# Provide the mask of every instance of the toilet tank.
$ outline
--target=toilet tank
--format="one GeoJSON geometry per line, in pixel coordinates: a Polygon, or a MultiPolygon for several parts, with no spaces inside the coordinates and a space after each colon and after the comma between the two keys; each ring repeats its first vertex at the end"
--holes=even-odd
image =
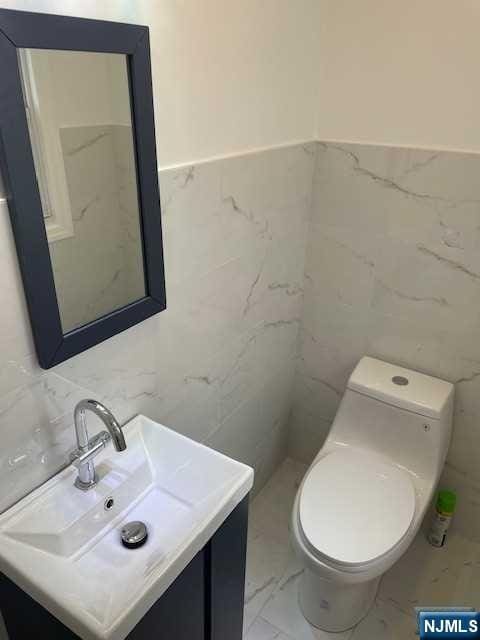
{"type": "Polygon", "coordinates": [[[421,476],[436,481],[441,473],[450,441],[452,426],[454,387],[451,383],[369,357],[363,357],[351,375],[325,446],[332,442],[353,446],[377,452],[388,457],[398,464],[421,476]]]}

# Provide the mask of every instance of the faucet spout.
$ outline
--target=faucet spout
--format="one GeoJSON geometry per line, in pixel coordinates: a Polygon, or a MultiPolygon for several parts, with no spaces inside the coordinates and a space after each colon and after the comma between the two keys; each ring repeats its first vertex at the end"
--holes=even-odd
{"type": "Polygon", "coordinates": [[[92,399],[84,399],[77,403],[74,412],[74,422],[78,449],[73,454],[73,462],[78,468],[78,476],[74,484],[83,491],[95,486],[98,480],[95,470],[93,459],[111,439],[117,452],[124,451],[127,447],[122,429],[120,425],[110,410],[101,403],[92,399]],[[109,433],[103,432],[89,440],[86,419],[86,411],[90,411],[102,420],[109,433]]]}
{"type": "Polygon", "coordinates": [[[84,399],[77,403],[74,412],[74,418],[75,426],[79,448],[88,445],[88,433],[86,429],[86,419],[85,412],[89,410],[99,417],[105,425],[112,439],[115,449],[120,452],[125,450],[127,445],[121,427],[110,410],[101,403],[92,399],[84,399]]]}

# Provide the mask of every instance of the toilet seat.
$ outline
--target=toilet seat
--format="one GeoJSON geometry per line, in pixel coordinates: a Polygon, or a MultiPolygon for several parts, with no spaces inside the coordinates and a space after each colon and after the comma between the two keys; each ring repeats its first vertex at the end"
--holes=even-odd
{"type": "Polygon", "coordinates": [[[415,490],[409,475],[381,455],[349,448],[328,454],[319,460],[309,471],[301,489],[299,504],[299,522],[305,541],[313,554],[330,562],[352,568],[367,564],[381,557],[397,545],[408,531],[415,513],[415,490]]]}

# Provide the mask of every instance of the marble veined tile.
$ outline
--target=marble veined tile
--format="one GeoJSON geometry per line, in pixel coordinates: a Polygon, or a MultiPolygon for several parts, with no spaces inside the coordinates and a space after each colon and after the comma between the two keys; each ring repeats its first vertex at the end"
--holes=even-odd
{"type": "Polygon", "coordinates": [[[408,616],[396,607],[386,602],[377,600],[367,615],[354,629],[350,637],[353,640],[414,640],[419,637],[415,632],[415,620],[412,616],[408,616]]]}
{"type": "Polygon", "coordinates": [[[460,472],[448,462],[443,471],[439,486],[442,487],[447,487],[457,492],[459,499],[456,507],[455,516],[451,525],[452,531],[457,532],[461,536],[480,544],[480,482],[475,482],[475,478],[472,479],[470,474],[460,472]]]}
{"type": "Polygon", "coordinates": [[[207,439],[207,443],[214,448],[257,469],[270,454],[277,456],[276,448],[284,449],[282,459],[286,452],[286,422],[288,414],[288,397],[282,396],[280,402],[269,402],[269,398],[277,400],[285,389],[285,383],[289,378],[282,379],[277,376],[264,384],[257,389],[256,393],[250,396],[224,420],[219,425],[207,439]]]}
{"type": "Polygon", "coordinates": [[[151,399],[156,393],[157,362],[156,357],[156,350],[151,346],[155,344],[156,328],[156,318],[153,317],[58,365],[55,370],[59,375],[85,388],[94,390],[96,398],[107,404],[120,420],[125,420],[142,411],[145,402],[151,399]]]}
{"type": "Polygon", "coordinates": [[[73,235],[49,244],[62,324],[65,331],[80,326],[109,312],[145,296],[139,214],[131,127],[117,125],[69,126],[60,128],[60,137],[65,167],[65,176],[73,227],[73,235]],[[104,242],[99,246],[98,237],[104,238],[104,242]]]}
{"type": "MultiPolygon", "coordinates": [[[[316,145],[312,144],[269,150],[159,172],[166,272],[167,310],[53,368],[63,381],[104,402],[122,422],[141,412],[204,443],[215,434],[219,447],[252,463],[257,473],[257,488],[262,487],[286,452],[288,423],[302,307],[305,246],[311,208],[311,191],[316,145]]],[[[22,474],[24,493],[66,463],[73,432],[70,422],[76,397],[66,397],[62,416],[43,411],[43,393],[24,392],[42,378],[35,356],[6,203],[0,202],[0,287],[4,295],[0,352],[0,413],[0,430],[5,447],[1,450],[0,485],[11,487],[22,474]],[[15,431],[7,415],[9,401],[17,404],[22,426],[15,431]]],[[[127,162],[117,163],[118,176],[108,175],[106,180],[96,171],[88,185],[78,179],[81,173],[94,170],[109,149],[105,135],[70,158],[71,185],[75,193],[74,213],[88,236],[96,225],[84,225],[98,214],[102,205],[90,195],[99,195],[106,182],[115,188],[110,195],[120,202],[117,213],[129,238],[135,238],[131,212],[136,204],[127,162]]],[[[138,260],[126,256],[126,267],[133,280],[138,270],[138,260]]],[[[117,151],[126,146],[123,133],[114,143],[117,151]]],[[[100,427],[93,416],[88,418],[92,433],[100,427]]],[[[108,233],[106,216],[98,224],[108,233]]],[[[93,262],[89,265],[89,277],[96,271],[93,262]]]]}
{"type": "Polygon", "coordinates": [[[299,241],[303,260],[306,223],[310,210],[311,182],[315,155],[305,152],[302,146],[288,148],[214,161],[162,172],[160,178],[163,214],[163,224],[167,286],[177,284],[191,277],[206,274],[228,261],[239,257],[250,247],[261,246],[286,236],[299,241]]]}
{"type": "Polygon", "coordinates": [[[286,530],[288,526],[287,517],[291,510],[292,495],[306,467],[287,459],[279,468],[251,505],[247,559],[247,585],[245,615],[245,640],[275,637],[297,640],[332,640],[336,639],[367,640],[415,640],[415,606],[455,605],[480,607],[480,543],[458,534],[454,523],[443,548],[434,548],[425,540],[425,529],[428,525],[428,520],[409,549],[383,578],[376,601],[365,617],[354,629],[338,634],[327,633],[309,626],[301,612],[298,603],[298,585],[303,569],[302,565],[289,548],[287,535],[278,535],[278,529],[286,530]],[[264,519],[267,505],[275,506],[264,519]]]}
{"type": "MultiPolygon", "coordinates": [[[[457,393],[457,405],[454,420],[454,433],[450,447],[447,460],[452,467],[462,473],[465,482],[461,485],[459,497],[467,501],[469,495],[476,495],[476,503],[480,505],[480,471],[478,463],[478,444],[480,440],[480,427],[478,419],[478,412],[479,398],[477,394],[468,406],[467,402],[468,398],[464,396],[461,390],[457,393]]],[[[465,528],[471,536],[480,537],[480,521],[478,508],[473,511],[461,513],[458,518],[465,517],[465,528]]],[[[472,384],[472,393],[479,393],[479,382],[472,384]]]]}
{"type": "Polygon", "coordinates": [[[358,313],[358,309],[370,305],[372,300],[375,274],[375,260],[371,255],[363,254],[357,249],[351,247],[327,232],[318,232],[314,231],[310,234],[305,268],[306,280],[306,286],[310,294],[314,296],[321,296],[325,305],[336,304],[342,304],[354,308],[358,313]]]}
{"type": "Polygon", "coordinates": [[[446,546],[439,548],[432,547],[426,539],[424,531],[420,531],[410,547],[401,559],[386,573],[381,582],[378,598],[396,606],[408,615],[413,615],[414,606],[469,606],[480,607],[480,590],[478,581],[480,565],[480,545],[452,531],[448,535],[446,546]]]}
{"type": "MultiPolygon", "coordinates": [[[[347,380],[360,357],[369,355],[448,380],[456,385],[454,427],[448,462],[475,486],[480,482],[479,467],[475,454],[480,444],[480,431],[477,418],[480,410],[480,184],[477,178],[480,162],[479,154],[443,152],[369,145],[319,142],[317,149],[317,163],[314,173],[311,222],[308,233],[300,343],[300,357],[294,396],[289,450],[305,460],[312,457],[318,442],[314,425],[333,419],[347,380]]],[[[462,530],[474,529],[473,537],[479,538],[478,518],[469,519],[463,511],[457,518],[466,518],[462,530]]]]}
{"type": "Polygon", "coordinates": [[[2,429],[2,446],[0,452],[1,490],[0,497],[0,512],[24,496],[34,487],[45,481],[68,463],[68,453],[75,448],[75,437],[73,425],[73,408],[77,402],[83,398],[91,396],[91,392],[49,371],[32,378],[29,383],[17,388],[0,399],[0,418],[2,429]]]}
{"type": "Polygon", "coordinates": [[[288,260],[290,272],[279,272],[279,281],[273,278],[271,264],[281,264],[281,252],[275,246],[265,254],[250,251],[244,256],[231,260],[204,276],[190,279],[178,287],[174,287],[169,299],[167,311],[161,314],[158,324],[157,346],[159,357],[158,382],[162,387],[172,383],[182,385],[185,379],[224,380],[223,385],[227,387],[232,374],[238,373],[238,365],[246,362],[250,353],[256,352],[255,359],[261,365],[262,356],[265,368],[271,355],[290,357],[287,353],[298,332],[302,291],[299,282],[297,262],[288,260]],[[260,356],[262,347],[268,349],[260,356]],[[293,335],[286,340],[286,333],[293,335]]]}
{"type": "Polygon", "coordinates": [[[295,460],[287,459],[256,498],[251,507],[251,516],[256,530],[268,536],[271,540],[283,545],[288,549],[290,537],[290,522],[293,504],[294,500],[302,479],[308,466],[295,460]]]}
{"type": "Polygon", "coordinates": [[[290,637],[301,640],[347,640],[351,635],[351,630],[339,633],[330,633],[316,628],[309,624],[301,612],[298,602],[298,587],[303,571],[303,566],[296,558],[292,556],[288,567],[278,585],[261,612],[261,617],[280,629],[290,637]]]}
{"type": "Polygon", "coordinates": [[[244,628],[247,629],[269,599],[292,560],[292,552],[289,539],[289,521],[294,497],[307,466],[289,459],[285,459],[251,504],[247,557],[244,628]]]}
{"type": "MultiPolygon", "coordinates": [[[[331,422],[321,419],[319,416],[313,415],[304,410],[299,404],[294,404],[291,412],[289,438],[288,453],[294,459],[300,461],[306,465],[310,465],[316,455],[321,448],[331,426],[331,422]]],[[[294,398],[296,403],[298,398],[294,398]]]]}
{"type": "Polygon", "coordinates": [[[290,413],[289,409],[275,421],[273,428],[272,428],[257,449],[257,458],[254,464],[255,478],[252,493],[252,499],[261,491],[285,458],[288,452],[289,436],[289,423],[290,413]]]}
{"type": "MultiPolygon", "coordinates": [[[[33,343],[21,278],[16,253],[11,225],[6,201],[0,201],[0,289],[2,293],[2,322],[0,334],[0,351],[2,355],[0,362],[0,371],[11,370],[12,363],[20,362],[33,353],[33,343]]],[[[4,377],[0,389],[0,396],[12,389],[10,376],[4,377]]]]}
{"type": "Polygon", "coordinates": [[[245,637],[245,640],[290,640],[290,638],[284,634],[278,629],[259,616],[251,626],[245,637]]]}
{"type": "Polygon", "coordinates": [[[315,143],[304,145],[298,145],[261,152],[257,154],[240,156],[224,163],[221,184],[223,198],[232,198],[238,209],[253,217],[261,215],[263,211],[294,204],[311,195],[311,183],[315,161],[315,143]]]}
{"type": "Polygon", "coordinates": [[[244,629],[247,629],[268,600],[287,567],[290,555],[288,546],[273,540],[265,533],[259,531],[252,525],[249,531],[247,557],[245,592],[244,629]]]}
{"type": "Polygon", "coordinates": [[[160,186],[162,202],[162,222],[164,242],[164,253],[167,288],[176,286],[186,279],[207,274],[220,265],[241,255],[243,245],[249,244],[262,234],[261,229],[242,216],[237,215],[230,203],[222,200],[220,184],[222,167],[220,161],[160,172],[160,186]]]}

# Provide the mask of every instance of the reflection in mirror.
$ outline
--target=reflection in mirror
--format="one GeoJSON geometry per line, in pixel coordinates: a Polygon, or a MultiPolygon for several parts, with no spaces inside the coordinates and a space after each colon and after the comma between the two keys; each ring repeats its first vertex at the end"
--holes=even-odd
{"type": "Polygon", "coordinates": [[[131,117],[129,82],[126,55],[117,54],[31,49],[20,49],[19,56],[30,136],[48,241],[62,326],[64,334],[142,298],[146,295],[133,136],[131,117]]]}

